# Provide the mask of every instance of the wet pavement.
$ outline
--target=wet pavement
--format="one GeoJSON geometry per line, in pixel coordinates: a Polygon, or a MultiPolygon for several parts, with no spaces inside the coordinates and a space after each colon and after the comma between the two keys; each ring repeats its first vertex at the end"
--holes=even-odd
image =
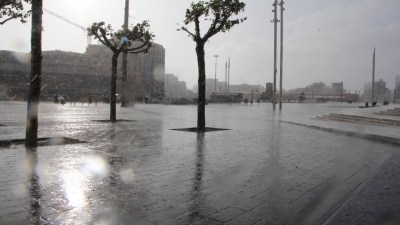
{"type": "MultiPolygon", "coordinates": [[[[348,105],[344,103],[314,104],[284,104],[282,112],[273,112],[270,104],[239,105],[209,104],[206,108],[206,126],[229,129],[201,134],[170,129],[195,127],[196,123],[197,106],[147,105],[139,104],[131,108],[117,108],[117,119],[128,120],[115,123],[105,123],[94,121],[109,119],[109,105],[69,105],[61,106],[50,103],[40,103],[39,137],[64,137],[81,140],[87,143],[48,146],[38,147],[36,151],[27,151],[21,144],[0,149],[0,163],[2,173],[0,177],[0,224],[229,224],[322,224],[338,218],[350,199],[357,200],[356,194],[368,187],[369,178],[375,176],[388,160],[393,160],[398,150],[398,145],[311,129],[306,126],[332,127],[392,136],[392,130],[397,128],[377,129],[373,126],[326,121],[313,121],[308,118],[332,112],[383,117],[372,113],[384,108],[358,109],[358,104],[348,105]],[[282,121],[301,123],[304,127],[282,121]]],[[[0,140],[25,138],[26,102],[0,102],[0,125],[0,140]]]]}

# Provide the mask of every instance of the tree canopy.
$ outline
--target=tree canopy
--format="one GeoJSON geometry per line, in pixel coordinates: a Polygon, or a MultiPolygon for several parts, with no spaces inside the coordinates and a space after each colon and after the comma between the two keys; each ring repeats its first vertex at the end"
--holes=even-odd
{"type": "Polygon", "coordinates": [[[143,23],[139,23],[135,26],[131,25],[129,30],[122,27],[122,29],[115,32],[110,24],[107,25],[103,22],[93,23],[91,27],[88,28],[88,35],[93,35],[95,39],[97,39],[104,45],[111,49],[115,53],[125,52],[130,53],[139,53],[144,52],[145,54],[149,50],[152,45],[152,40],[156,36],[149,31],[150,24],[146,21],[141,22],[143,23]],[[138,46],[132,46],[135,42],[141,44],[138,46]]]}
{"type": "Polygon", "coordinates": [[[28,18],[31,14],[31,10],[27,11],[24,11],[24,7],[23,2],[30,3],[31,3],[31,0],[1,0],[0,3],[0,25],[2,25],[6,23],[6,22],[10,20],[19,18],[22,23],[27,23],[26,18],[28,18]]]}
{"type": "Polygon", "coordinates": [[[131,25],[129,29],[123,26],[121,30],[114,32],[113,28],[109,25],[107,25],[103,22],[93,23],[92,26],[87,29],[89,35],[93,35],[97,39],[104,45],[111,49],[113,53],[112,60],[111,82],[110,105],[110,121],[115,122],[116,120],[116,92],[117,70],[118,63],[117,60],[121,52],[128,53],[132,53],[136,54],[141,52],[146,53],[148,52],[152,45],[152,41],[155,36],[148,30],[150,26],[147,21],[143,21],[140,25],[139,23],[135,26],[131,25]]]}
{"type": "Polygon", "coordinates": [[[244,10],[246,4],[237,0],[212,0],[208,2],[200,1],[197,3],[191,3],[191,8],[186,10],[185,20],[184,21],[185,25],[187,25],[194,22],[195,26],[195,31],[193,32],[189,31],[187,27],[183,26],[180,28],[185,31],[192,37],[194,41],[198,41],[205,42],[211,37],[220,32],[225,32],[230,30],[234,26],[245,21],[247,19],[246,17],[239,19],[229,19],[234,15],[238,14],[244,10]],[[212,22],[206,34],[202,38],[200,32],[200,22],[199,18],[203,16],[205,20],[212,22]]]}

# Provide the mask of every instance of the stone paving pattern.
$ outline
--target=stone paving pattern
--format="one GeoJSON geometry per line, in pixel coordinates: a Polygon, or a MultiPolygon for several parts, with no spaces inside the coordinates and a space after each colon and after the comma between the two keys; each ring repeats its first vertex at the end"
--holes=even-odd
{"type": "MultiPolygon", "coordinates": [[[[30,155],[23,146],[12,146],[7,149],[0,149],[0,200],[0,224],[229,224],[322,224],[339,210],[386,161],[398,152],[399,146],[360,138],[354,138],[281,122],[282,120],[308,122],[304,118],[333,111],[338,112],[344,109],[338,105],[302,105],[294,104],[284,105],[286,113],[273,112],[270,104],[244,106],[239,104],[227,105],[208,105],[206,109],[207,126],[230,129],[202,134],[170,130],[170,129],[194,127],[196,123],[197,106],[136,105],[132,108],[117,108],[117,119],[134,120],[115,123],[104,123],[91,121],[109,118],[109,105],[61,106],[43,102],[40,107],[39,137],[60,136],[82,140],[89,143],[40,147],[30,155]]],[[[6,126],[0,127],[0,140],[24,138],[25,129],[26,103],[12,102],[0,102],[0,123],[6,126]]]]}
{"type": "Polygon", "coordinates": [[[327,225],[338,224],[400,224],[400,164],[399,166],[400,159],[400,154],[395,154],[384,164],[381,167],[377,173],[369,180],[364,184],[362,189],[349,199],[349,201],[338,211],[334,217],[327,222],[327,225]]]}

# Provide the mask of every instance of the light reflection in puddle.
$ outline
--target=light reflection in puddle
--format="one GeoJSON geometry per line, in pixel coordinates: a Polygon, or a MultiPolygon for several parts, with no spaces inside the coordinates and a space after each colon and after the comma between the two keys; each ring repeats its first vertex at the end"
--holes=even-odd
{"type": "Polygon", "coordinates": [[[15,197],[20,197],[25,196],[28,192],[28,188],[25,183],[18,183],[17,185],[13,185],[12,189],[11,190],[11,191],[15,197]]]}
{"type": "Polygon", "coordinates": [[[86,204],[86,199],[83,189],[82,191],[82,186],[84,182],[84,177],[79,171],[75,170],[74,170],[67,173],[62,176],[63,187],[68,201],[71,206],[79,208],[85,206],[86,204]]]}
{"type": "Polygon", "coordinates": [[[43,163],[37,165],[34,170],[36,175],[39,179],[40,185],[42,188],[46,188],[52,185],[49,184],[51,183],[53,179],[49,172],[49,165],[45,163],[43,163]]]}
{"type": "Polygon", "coordinates": [[[109,166],[107,162],[102,158],[98,156],[92,156],[83,159],[83,162],[80,169],[81,173],[85,175],[87,178],[100,177],[104,177],[108,175],[109,171],[109,166]]]}
{"type": "Polygon", "coordinates": [[[135,175],[133,169],[129,168],[124,168],[126,169],[121,169],[119,173],[120,178],[124,183],[129,184],[133,182],[135,175]]]}
{"type": "Polygon", "coordinates": [[[87,180],[104,177],[108,175],[109,170],[107,162],[99,156],[88,156],[90,157],[85,157],[80,160],[82,162],[80,168],[76,170],[72,170],[66,173],[62,177],[63,187],[68,201],[70,205],[76,208],[84,207],[87,203],[85,193],[85,183],[87,180]]]}
{"type": "MultiPolygon", "coordinates": [[[[93,207],[88,200],[93,192],[90,183],[95,182],[100,179],[109,178],[111,168],[107,161],[100,156],[94,155],[89,156],[77,157],[73,162],[69,161],[68,165],[65,165],[65,170],[60,173],[59,178],[60,178],[63,195],[58,197],[64,198],[68,201],[65,204],[73,208],[70,212],[69,216],[74,215],[75,219],[75,223],[84,224],[115,224],[117,216],[115,213],[117,209],[112,206],[103,205],[100,209],[93,207]],[[103,215],[96,219],[92,217],[91,213],[87,213],[95,211],[101,215],[103,215]]],[[[51,186],[57,178],[52,175],[50,165],[46,163],[42,163],[34,166],[34,172],[37,176],[42,187],[51,186]]],[[[120,179],[123,183],[129,184],[133,182],[135,178],[134,168],[126,167],[119,170],[117,174],[117,179],[120,179]]],[[[20,184],[13,190],[15,195],[28,195],[29,189],[22,184],[20,184]]],[[[64,205],[59,207],[69,208],[64,205]]],[[[28,166],[29,162],[26,162],[26,166],[28,166]]]]}

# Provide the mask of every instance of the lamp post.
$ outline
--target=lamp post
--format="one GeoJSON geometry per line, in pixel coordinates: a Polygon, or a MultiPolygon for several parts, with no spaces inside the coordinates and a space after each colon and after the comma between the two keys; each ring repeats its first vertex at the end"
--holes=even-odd
{"type": "Polygon", "coordinates": [[[373,66],[372,77],[372,102],[374,102],[375,101],[374,90],[375,92],[374,87],[375,71],[375,49],[374,47],[373,58],[373,63],[372,61],[373,66]]]}
{"type": "Polygon", "coordinates": [[[215,94],[217,89],[216,88],[216,75],[217,65],[217,61],[218,55],[213,56],[216,58],[215,69],[215,94]]]}
{"type": "Polygon", "coordinates": [[[281,8],[281,16],[280,23],[281,21],[280,32],[281,32],[280,35],[280,77],[279,102],[279,110],[282,110],[282,79],[283,61],[283,13],[284,9],[283,7],[284,1],[282,0],[281,1],[279,4],[281,8]]]}
{"type": "Polygon", "coordinates": [[[278,6],[277,0],[275,0],[272,6],[274,6],[274,10],[271,11],[274,12],[274,19],[270,21],[274,23],[274,61],[273,82],[273,109],[275,112],[276,104],[276,75],[277,71],[276,64],[277,59],[276,58],[277,52],[276,54],[277,46],[277,22],[279,22],[279,20],[277,18],[277,4],[278,6]]]}
{"type": "MultiPolygon", "coordinates": [[[[122,64],[122,82],[121,103],[121,107],[126,107],[128,103],[127,78],[127,53],[125,52],[123,53],[122,64]]],[[[126,0],[125,3],[125,9],[124,22],[123,29],[128,29],[129,17],[129,0],[126,0]]]]}

